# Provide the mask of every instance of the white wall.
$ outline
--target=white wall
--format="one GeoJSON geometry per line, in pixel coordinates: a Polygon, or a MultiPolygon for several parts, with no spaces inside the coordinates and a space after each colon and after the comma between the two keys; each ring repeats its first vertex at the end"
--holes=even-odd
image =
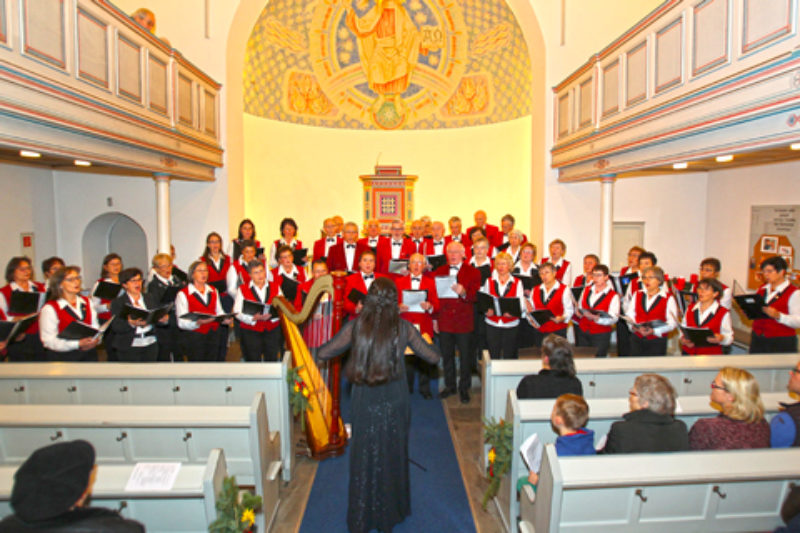
{"type": "Polygon", "coordinates": [[[747,167],[709,172],[706,237],[706,255],[719,258],[722,262],[722,281],[730,284],[735,279],[745,286],[749,256],[749,242],[751,205],[800,205],[800,161],[753,167],[747,167]]]}
{"type": "MultiPolygon", "coordinates": [[[[56,254],[56,243],[54,209],[53,180],[50,169],[31,166],[0,164],[0,190],[4,191],[4,204],[0,212],[0,268],[4,270],[9,258],[21,254],[21,233],[33,232],[35,237],[34,242],[35,279],[43,279],[39,266],[42,260],[56,254]]],[[[6,281],[1,281],[0,285],[4,285],[6,281]]]]}

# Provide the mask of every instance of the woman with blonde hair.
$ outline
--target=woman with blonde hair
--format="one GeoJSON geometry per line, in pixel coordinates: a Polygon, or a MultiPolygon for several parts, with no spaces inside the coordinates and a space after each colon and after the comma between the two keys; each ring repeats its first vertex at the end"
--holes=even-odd
{"type": "Polygon", "coordinates": [[[710,400],[719,407],[721,414],[714,418],[699,419],[693,426],[689,434],[691,450],[710,450],[756,448],[768,448],[770,444],[770,428],[764,417],[764,407],[760,395],[759,386],[753,375],[745,370],[732,367],[723,367],[711,383],[710,400]]]}

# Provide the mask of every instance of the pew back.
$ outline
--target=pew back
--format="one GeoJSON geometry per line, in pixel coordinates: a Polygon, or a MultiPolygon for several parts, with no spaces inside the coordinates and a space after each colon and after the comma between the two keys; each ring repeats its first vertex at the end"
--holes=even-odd
{"type": "Polygon", "coordinates": [[[202,363],[184,364],[162,363],[52,363],[45,364],[13,363],[4,365],[0,383],[0,404],[41,404],[152,405],[182,405],[249,406],[257,392],[265,393],[270,428],[280,434],[283,480],[290,481],[293,456],[292,423],[288,401],[288,387],[286,379],[291,358],[285,356],[282,362],[257,364],[249,363],[202,363]]]}

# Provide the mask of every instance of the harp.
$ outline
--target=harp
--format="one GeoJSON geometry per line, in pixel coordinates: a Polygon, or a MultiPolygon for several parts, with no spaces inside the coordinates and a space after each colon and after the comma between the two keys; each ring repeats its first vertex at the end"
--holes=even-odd
{"type": "Polygon", "coordinates": [[[343,454],[347,443],[347,434],[340,415],[340,372],[341,364],[338,358],[331,361],[317,363],[315,356],[316,350],[336,334],[341,327],[343,316],[343,297],[346,274],[334,273],[320,277],[314,282],[302,307],[299,311],[283,297],[276,298],[273,305],[280,310],[281,322],[287,345],[292,355],[293,366],[299,369],[298,373],[309,388],[309,409],[304,412],[307,442],[312,458],[319,460],[343,454]]]}

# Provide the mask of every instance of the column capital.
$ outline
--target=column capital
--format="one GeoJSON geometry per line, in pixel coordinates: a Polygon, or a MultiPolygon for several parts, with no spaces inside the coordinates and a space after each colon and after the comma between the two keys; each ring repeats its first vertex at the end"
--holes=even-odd
{"type": "Polygon", "coordinates": [[[601,175],[601,182],[604,183],[614,183],[616,179],[617,175],[618,174],[611,173],[613,174],[605,174],[601,175]]]}
{"type": "Polygon", "coordinates": [[[158,182],[159,181],[170,181],[171,179],[171,175],[167,173],[157,172],[153,174],[153,179],[158,182]]]}

